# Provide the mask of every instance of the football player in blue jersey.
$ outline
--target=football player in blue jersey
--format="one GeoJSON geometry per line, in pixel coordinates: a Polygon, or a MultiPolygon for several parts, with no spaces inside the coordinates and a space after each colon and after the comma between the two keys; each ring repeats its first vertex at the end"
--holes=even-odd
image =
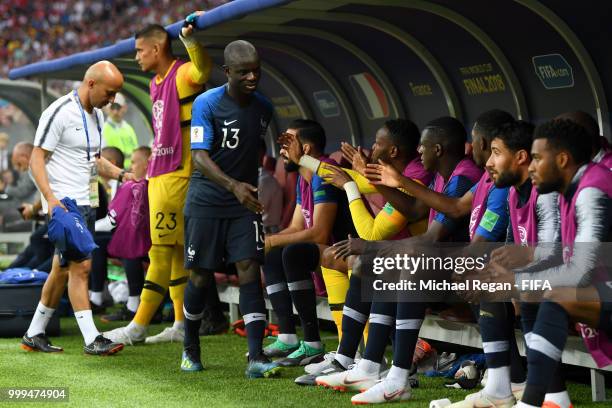
{"type": "Polygon", "coordinates": [[[184,347],[181,369],[185,371],[198,371],[203,369],[200,358],[199,329],[205,300],[213,272],[234,263],[238,272],[240,287],[240,309],[244,319],[247,332],[249,360],[245,374],[249,378],[271,377],[281,368],[263,355],[262,346],[266,324],[266,313],[260,277],[260,265],[263,261],[264,239],[261,217],[263,207],[257,198],[258,164],[258,146],[267,129],[272,113],[272,104],[256,90],[261,75],[259,55],[253,45],[245,41],[239,40],[228,44],[224,51],[224,69],[228,83],[208,91],[196,98],[193,105],[191,129],[191,148],[195,168],[191,178],[185,208],[185,267],[191,271],[185,294],[184,309],[186,318],[184,347]]]}

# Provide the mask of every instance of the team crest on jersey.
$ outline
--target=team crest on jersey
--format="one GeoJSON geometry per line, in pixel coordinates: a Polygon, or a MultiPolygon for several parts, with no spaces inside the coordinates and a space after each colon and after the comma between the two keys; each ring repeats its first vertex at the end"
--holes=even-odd
{"type": "Polygon", "coordinates": [[[193,262],[196,251],[193,249],[191,244],[190,244],[187,250],[187,258],[189,262],[193,262]]]}

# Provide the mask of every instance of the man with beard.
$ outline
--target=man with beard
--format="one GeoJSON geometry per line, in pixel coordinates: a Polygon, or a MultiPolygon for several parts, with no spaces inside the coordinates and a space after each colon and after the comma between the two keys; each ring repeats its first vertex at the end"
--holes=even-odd
{"type": "MultiPolygon", "coordinates": [[[[590,163],[591,147],[590,143],[576,143],[577,140],[590,140],[586,129],[570,120],[554,120],[537,127],[531,151],[532,159],[529,172],[538,194],[560,193],[559,199],[562,251],[555,266],[545,262],[535,262],[515,271],[517,282],[534,279],[547,280],[554,287],[553,291],[567,289],[576,293],[576,287],[582,288],[593,283],[600,249],[600,243],[609,240],[612,211],[612,190],[609,185],[610,170],[596,163],[590,163]]],[[[555,370],[559,366],[562,352],[567,338],[569,314],[559,302],[549,299],[549,293],[545,294],[536,315],[531,317],[533,328],[526,333],[528,370],[527,385],[518,407],[541,407],[543,403],[547,406],[566,408],[571,407],[567,392],[553,393],[554,399],[549,400],[551,383],[555,370]]],[[[490,266],[491,273],[500,276],[508,274],[508,270],[493,261],[490,266]]],[[[595,283],[601,300],[609,298],[607,286],[595,283]]],[[[604,331],[609,325],[605,317],[601,319],[604,331]]],[[[600,308],[605,316],[607,309],[605,304],[600,308]]],[[[526,230],[526,241],[530,240],[530,231],[526,230]]]]}
{"type": "MultiPolygon", "coordinates": [[[[484,172],[478,183],[460,198],[447,196],[428,189],[402,177],[387,164],[371,165],[370,174],[379,175],[382,182],[386,182],[388,186],[400,186],[426,205],[453,218],[464,217],[471,214],[468,229],[470,240],[475,251],[479,242],[499,242],[504,240],[508,223],[507,200],[508,188],[495,185],[488,172],[484,172]]],[[[524,370],[515,362],[520,362],[520,358],[514,337],[512,337],[514,321],[514,309],[511,303],[480,302],[479,325],[481,329],[483,343],[489,374],[487,385],[481,394],[474,395],[469,399],[453,405],[459,407],[483,406],[488,403],[497,406],[510,406],[515,402],[510,385],[511,363],[514,356],[515,364],[515,382],[520,383],[524,382],[524,370]]],[[[473,158],[477,165],[484,166],[491,154],[491,142],[500,127],[514,122],[514,118],[506,112],[498,110],[492,110],[479,115],[472,130],[473,158]]],[[[519,391],[517,386],[514,391],[519,391]]]]}

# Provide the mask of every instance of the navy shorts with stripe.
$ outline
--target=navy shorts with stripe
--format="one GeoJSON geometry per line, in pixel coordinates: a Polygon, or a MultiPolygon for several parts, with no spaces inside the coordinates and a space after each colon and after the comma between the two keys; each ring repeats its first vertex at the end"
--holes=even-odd
{"type": "Polygon", "coordinates": [[[264,259],[264,247],[265,241],[261,215],[253,213],[237,218],[208,218],[185,216],[185,268],[193,270],[201,269],[212,270],[225,270],[227,265],[249,259],[262,263],[264,259]]]}

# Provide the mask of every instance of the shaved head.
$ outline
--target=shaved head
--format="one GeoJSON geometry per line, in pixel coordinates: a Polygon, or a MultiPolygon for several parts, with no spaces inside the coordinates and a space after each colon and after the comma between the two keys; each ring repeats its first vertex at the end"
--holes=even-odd
{"type": "Polygon", "coordinates": [[[224,64],[227,66],[231,66],[254,62],[259,60],[259,57],[257,51],[253,45],[249,42],[242,40],[236,40],[227,45],[224,50],[224,64]]]}
{"type": "Polygon", "coordinates": [[[224,64],[223,68],[228,80],[229,94],[234,98],[244,102],[256,91],[261,75],[261,65],[258,53],[254,46],[249,42],[242,40],[237,40],[228,44],[224,50],[224,64]]]}
{"type": "Polygon", "coordinates": [[[123,83],[123,76],[115,65],[108,61],[100,61],[90,66],[86,72],[84,77],[84,81],[92,80],[98,82],[103,82],[111,84],[118,84],[119,89],[123,83]]]}
{"type": "Polygon", "coordinates": [[[18,142],[14,147],[13,151],[15,152],[29,154],[32,152],[33,148],[33,144],[28,142],[18,142]]]}
{"type": "Polygon", "coordinates": [[[123,85],[123,76],[116,66],[108,61],[100,61],[90,66],[86,72],[81,86],[79,89],[79,94],[84,107],[90,112],[91,107],[101,108],[108,104],[113,102],[116,93],[120,90],[123,85]]]}

